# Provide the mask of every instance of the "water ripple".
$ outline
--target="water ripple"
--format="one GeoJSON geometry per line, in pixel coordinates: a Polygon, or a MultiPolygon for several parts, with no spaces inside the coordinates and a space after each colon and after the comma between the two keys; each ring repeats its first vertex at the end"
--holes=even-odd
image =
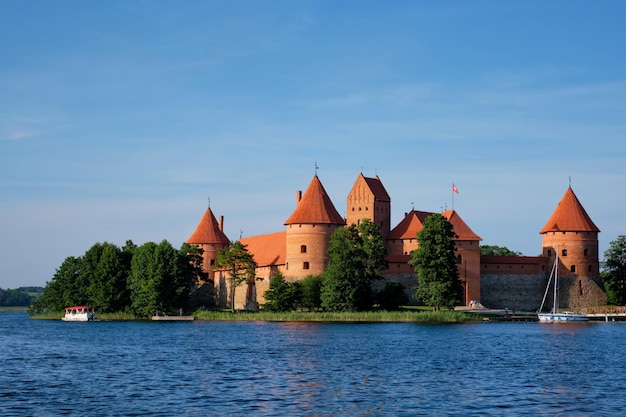
{"type": "Polygon", "coordinates": [[[619,348],[626,340],[626,325],[609,323],[570,327],[548,326],[535,323],[484,323],[464,325],[276,323],[233,323],[211,322],[177,323],[125,322],[69,323],[32,320],[18,313],[0,313],[0,357],[3,371],[0,375],[1,416],[28,415],[152,416],[261,415],[284,416],[331,416],[552,415],[616,415],[626,404],[621,395],[626,383],[615,377],[625,371],[619,348]]]}

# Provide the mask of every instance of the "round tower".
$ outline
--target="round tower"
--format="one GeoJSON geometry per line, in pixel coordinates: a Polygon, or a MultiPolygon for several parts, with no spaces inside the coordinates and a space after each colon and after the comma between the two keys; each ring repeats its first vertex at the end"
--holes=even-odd
{"type": "Polygon", "coordinates": [[[599,276],[599,253],[598,234],[600,230],[593,222],[574,193],[570,186],[566,191],[552,215],[540,232],[542,236],[542,252],[548,263],[548,271],[554,263],[558,254],[559,263],[558,268],[559,286],[562,287],[560,301],[564,307],[579,308],[606,303],[606,296],[601,287],[599,276]]]}
{"type": "Polygon", "coordinates": [[[221,216],[218,224],[209,206],[204,214],[192,235],[187,239],[186,243],[196,245],[203,250],[203,269],[208,275],[209,279],[213,280],[214,277],[213,266],[217,261],[217,256],[218,250],[227,247],[231,243],[223,231],[223,217],[221,216]]]}
{"type": "Polygon", "coordinates": [[[310,275],[319,275],[324,271],[328,261],[327,251],[329,247],[330,237],[337,228],[345,226],[345,221],[339,214],[332,203],[319,179],[316,174],[303,195],[299,190],[297,194],[297,205],[295,210],[285,222],[286,230],[286,253],[285,278],[290,281],[295,281],[310,275]]]}

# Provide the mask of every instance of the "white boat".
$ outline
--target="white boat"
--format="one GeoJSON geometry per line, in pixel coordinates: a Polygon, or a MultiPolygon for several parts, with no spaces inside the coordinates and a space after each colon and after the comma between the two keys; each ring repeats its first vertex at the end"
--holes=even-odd
{"type": "Polygon", "coordinates": [[[94,321],[98,320],[96,316],[93,308],[89,306],[74,306],[72,307],[67,307],[65,310],[65,314],[62,320],[65,321],[75,321],[79,322],[94,321]]]}
{"type": "Polygon", "coordinates": [[[589,318],[585,314],[566,311],[559,311],[558,306],[558,267],[559,261],[558,246],[556,249],[556,257],[541,305],[537,313],[539,322],[576,322],[589,321],[589,318]],[[552,282],[553,282],[553,305],[551,311],[548,313],[542,313],[549,289],[552,282]]]}

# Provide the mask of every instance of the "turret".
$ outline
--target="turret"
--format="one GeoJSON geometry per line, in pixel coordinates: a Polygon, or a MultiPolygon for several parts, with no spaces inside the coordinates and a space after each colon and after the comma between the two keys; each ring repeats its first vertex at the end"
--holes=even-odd
{"type": "Polygon", "coordinates": [[[559,270],[559,276],[582,277],[597,277],[599,273],[598,238],[599,229],[593,222],[574,193],[570,186],[566,191],[546,225],[541,229],[542,239],[542,248],[543,256],[547,257],[550,266],[554,261],[558,249],[561,266],[559,270]]]}
{"type": "Polygon", "coordinates": [[[196,245],[203,250],[203,270],[208,274],[210,279],[214,279],[213,266],[217,260],[217,254],[218,250],[226,247],[231,243],[223,231],[223,215],[218,223],[209,206],[205,212],[192,235],[187,239],[186,243],[196,245]]]}
{"type": "Polygon", "coordinates": [[[542,255],[547,258],[548,265],[553,265],[558,251],[559,265],[559,286],[560,290],[559,305],[575,309],[580,309],[590,306],[606,304],[606,295],[603,291],[599,276],[599,265],[598,234],[600,230],[593,222],[574,193],[570,186],[566,191],[546,225],[541,229],[542,239],[542,255]]]}
{"type": "Polygon", "coordinates": [[[286,230],[286,255],[285,278],[291,281],[301,279],[309,275],[317,275],[323,273],[328,261],[327,253],[331,235],[337,228],[345,225],[345,220],[340,216],[326,192],[317,175],[311,181],[303,196],[299,190],[296,194],[297,204],[295,210],[285,222],[286,230]]]}

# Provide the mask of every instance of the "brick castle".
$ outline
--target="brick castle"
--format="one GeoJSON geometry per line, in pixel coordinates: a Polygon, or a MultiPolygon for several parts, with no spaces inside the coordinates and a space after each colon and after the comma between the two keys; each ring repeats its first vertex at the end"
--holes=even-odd
{"type": "MultiPolygon", "coordinates": [[[[607,304],[599,276],[598,235],[599,231],[569,186],[546,225],[539,231],[542,236],[542,256],[497,256],[480,254],[480,239],[455,210],[446,210],[441,214],[451,223],[457,236],[455,240],[458,272],[464,291],[463,303],[468,306],[474,300],[489,308],[508,308],[517,310],[534,311],[539,307],[547,284],[549,272],[559,250],[560,307],[574,309],[607,304]]],[[[338,212],[326,192],[318,176],[314,176],[305,192],[296,191],[296,208],[284,222],[285,230],[240,239],[257,262],[256,282],[236,289],[235,304],[238,309],[252,308],[265,302],[263,295],[269,287],[270,276],[280,271],[288,281],[295,281],[324,272],[328,259],[327,252],[331,235],[337,228],[369,219],[378,226],[387,248],[389,269],[384,272],[385,281],[401,282],[413,303],[413,288],[417,282],[414,270],[408,263],[411,252],[418,247],[417,234],[422,228],[424,220],[433,213],[411,210],[395,227],[391,227],[391,199],[379,177],[369,178],[360,173],[347,197],[345,220],[338,212]]],[[[198,299],[224,306],[230,305],[228,286],[225,272],[214,268],[218,250],[228,246],[230,241],[223,231],[223,215],[217,220],[209,206],[187,242],[203,248],[204,268],[208,275],[208,281],[198,283],[195,293],[198,299]]]]}

